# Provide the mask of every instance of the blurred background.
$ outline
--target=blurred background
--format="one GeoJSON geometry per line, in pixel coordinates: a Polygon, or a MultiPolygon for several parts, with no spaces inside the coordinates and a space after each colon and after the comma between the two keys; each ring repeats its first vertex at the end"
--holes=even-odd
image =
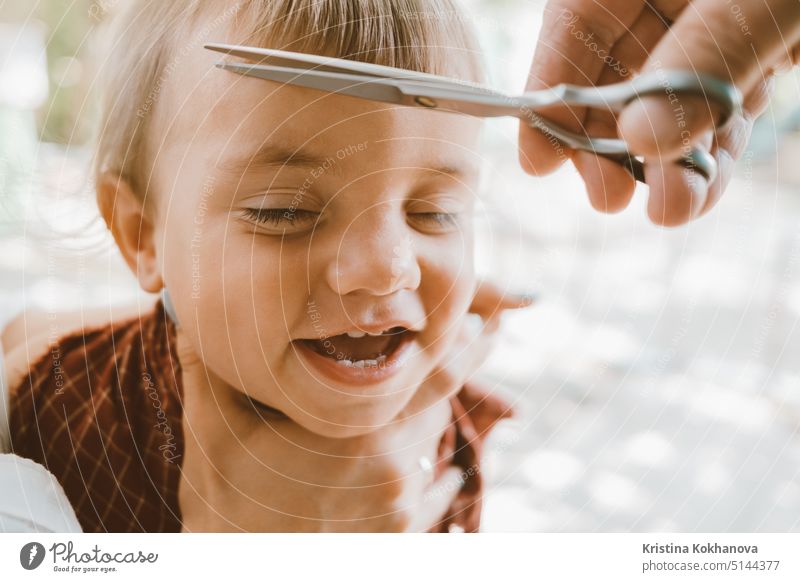
{"type": "MultiPolygon", "coordinates": [[[[773,104],[760,120],[727,194],[712,213],[678,230],[653,227],[646,218],[644,189],[623,213],[607,217],[591,210],[579,176],[568,166],[545,178],[528,178],[517,166],[515,121],[492,120],[486,130],[486,190],[480,215],[479,268],[486,275],[540,295],[536,306],[506,317],[502,342],[480,375],[518,404],[520,417],[493,432],[484,469],[489,483],[483,525],[485,531],[598,531],[800,531],[800,331],[796,329],[800,308],[800,80],[797,69],[779,79],[773,104]]],[[[96,105],[90,56],[96,48],[96,30],[117,0],[76,0],[69,2],[0,1],[0,325],[25,308],[52,310],[132,302],[139,291],[97,215],[89,170],[96,105]]],[[[523,91],[545,2],[516,0],[468,0],[465,15],[480,36],[494,86],[509,91],[523,91]]]]}

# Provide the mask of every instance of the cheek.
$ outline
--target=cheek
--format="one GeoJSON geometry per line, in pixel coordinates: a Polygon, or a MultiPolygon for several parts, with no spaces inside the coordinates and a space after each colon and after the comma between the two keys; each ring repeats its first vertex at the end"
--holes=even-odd
{"type": "Polygon", "coordinates": [[[228,313],[227,323],[231,328],[231,342],[236,344],[237,349],[259,352],[285,345],[290,340],[299,320],[306,314],[306,305],[308,296],[307,251],[304,245],[282,244],[280,238],[240,233],[229,233],[219,269],[221,282],[220,297],[224,292],[223,307],[228,313]]]}
{"type": "Polygon", "coordinates": [[[284,311],[290,311],[292,297],[288,290],[296,287],[290,270],[291,260],[280,249],[280,243],[243,233],[230,233],[222,253],[218,274],[221,284],[220,300],[229,314],[229,325],[238,327],[237,335],[252,335],[262,333],[261,342],[266,340],[263,334],[280,334],[286,327],[284,311]]]}
{"type": "Polygon", "coordinates": [[[429,324],[440,329],[451,325],[457,319],[466,312],[470,305],[476,282],[473,247],[471,236],[444,244],[431,244],[419,258],[422,274],[420,291],[429,319],[429,324]]]}
{"type": "Polygon", "coordinates": [[[174,302],[180,320],[195,346],[200,347],[209,368],[230,385],[241,388],[242,384],[262,387],[273,373],[279,373],[280,354],[288,344],[293,314],[303,310],[305,282],[297,261],[280,249],[280,242],[244,233],[229,225],[212,228],[209,223],[203,237],[187,245],[174,259],[178,266],[173,270],[176,292],[174,302]]]}
{"type": "Polygon", "coordinates": [[[206,313],[216,297],[220,296],[220,283],[219,270],[221,245],[216,242],[220,236],[213,224],[209,224],[204,212],[194,213],[188,212],[183,215],[176,211],[171,213],[165,227],[158,237],[162,259],[164,280],[179,318],[185,329],[191,328],[198,316],[206,313]]]}

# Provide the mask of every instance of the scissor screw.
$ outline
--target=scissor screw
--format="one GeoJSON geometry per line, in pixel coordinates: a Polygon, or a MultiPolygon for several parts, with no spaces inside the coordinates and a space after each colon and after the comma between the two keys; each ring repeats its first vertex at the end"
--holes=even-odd
{"type": "Polygon", "coordinates": [[[434,108],[438,106],[437,102],[433,99],[428,97],[422,96],[415,96],[415,100],[419,105],[430,108],[434,108]]]}

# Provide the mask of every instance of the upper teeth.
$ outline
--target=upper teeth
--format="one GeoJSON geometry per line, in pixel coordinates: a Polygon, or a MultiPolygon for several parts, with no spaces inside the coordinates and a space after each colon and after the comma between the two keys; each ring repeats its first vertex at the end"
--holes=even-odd
{"type": "Polygon", "coordinates": [[[353,338],[361,338],[365,336],[365,335],[374,336],[378,336],[383,335],[383,332],[379,333],[371,333],[360,331],[353,331],[349,332],[345,332],[347,336],[353,338]]]}

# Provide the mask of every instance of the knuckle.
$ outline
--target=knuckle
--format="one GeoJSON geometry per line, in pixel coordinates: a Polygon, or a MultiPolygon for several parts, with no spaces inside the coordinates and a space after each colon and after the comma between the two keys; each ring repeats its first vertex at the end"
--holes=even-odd
{"type": "Polygon", "coordinates": [[[758,82],[746,97],[743,106],[745,119],[751,123],[765,111],[770,101],[775,89],[775,78],[771,75],[758,82]]]}
{"type": "Polygon", "coordinates": [[[725,150],[734,160],[739,158],[746,149],[753,123],[753,121],[747,117],[738,115],[729,120],[729,124],[720,134],[718,140],[720,148],[725,150]]]}

